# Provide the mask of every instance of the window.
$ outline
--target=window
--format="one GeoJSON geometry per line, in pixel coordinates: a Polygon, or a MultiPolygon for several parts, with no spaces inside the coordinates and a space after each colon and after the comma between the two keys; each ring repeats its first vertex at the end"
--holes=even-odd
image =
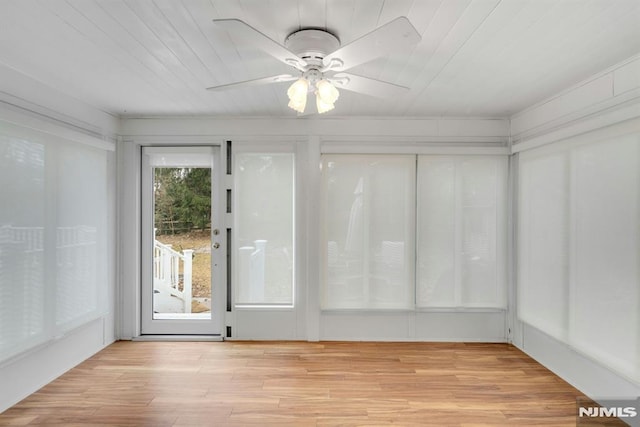
{"type": "Polygon", "coordinates": [[[639,357],[640,263],[640,134],[596,141],[588,134],[574,139],[521,153],[519,190],[520,194],[518,305],[518,315],[521,320],[551,335],[637,382],[640,378],[639,357]]]}
{"type": "Polygon", "coordinates": [[[399,309],[459,307],[505,308],[505,227],[506,158],[493,156],[368,155],[324,155],[323,160],[324,238],[324,262],[323,309],[399,309]]]}
{"type": "Polygon", "coordinates": [[[404,309],[413,307],[414,244],[415,186],[415,156],[382,156],[328,155],[323,157],[324,196],[326,236],[325,283],[323,303],[324,308],[356,309],[363,308],[385,308],[404,309]]]}
{"type": "Polygon", "coordinates": [[[521,162],[519,174],[520,178],[520,231],[518,235],[519,243],[519,264],[518,315],[520,319],[558,339],[566,339],[566,318],[568,271],[568,234],[569,230],[568,179],[568,157],[566,153],[554,153],[549,155],[533,156],[521,162]]]}
{"type": "Polygon", "coordinates": [[[502,308],[506,307],[504,254],[505,238],[504,226],[506,181],[506,159],[494,156],[418,156],[417,225],[418,235],[417,266],[417,307],[467,307],[502,308]]]}
{"type": "Polygon", "coordinates": [[[76,326],[79,321],[100,311],[106,283],[108,261],[106,244],[107,204],[107,160],[105,151],[91,148],[60,144],[56,146],[57,186],[57,215],[56,244],[57,251],[56,306],[56,324],[66,328],[76,326]]]}
{"type": "Polygon", "coordinates": [[[3,184],[0,190],[3,206],[0,210],[0,361],[8,358],[98,317],[104,313],[109,268],[111,261],[107,248],[108,232],[109,199],[107,186],[109,150],[61,140],[24,129],[7,127],[0,136],[0,180],[3,184]]]}
{"type": "Polygon", "coordinates": [[[0,360],[45,341],[45,244],[44,240],[45,226],[45,145],[7,136],[0,136],[0,180],[3,184],[1,188],[3,207],[0,211],[0,360]]]}
{"type": "Polygon", "coordinates": [[[235,301],[237,306],[293,306],[294,302],[294,155],[290,153],[236,153],[234,173],[235,191],[234,223],[235,243],[235,268],[236,290],[235,301]]]}

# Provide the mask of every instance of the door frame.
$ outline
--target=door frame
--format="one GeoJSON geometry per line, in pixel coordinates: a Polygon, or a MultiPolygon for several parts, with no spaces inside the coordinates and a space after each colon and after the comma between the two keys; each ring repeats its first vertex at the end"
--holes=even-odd
{"type": "MultiPolygon", "coordinates": [[[[225,211],[224,206],[226,194],[223,183],[223,148],[222,144],[189,145],[142,146],[140,152],[140,261],[140,296],[138,305],[140,324],[139,336],[168,336],[193,335],[221,337],[223,333],[226,296],[226,264],[225,260],[227,251],[226,233],[213,234],[213,230],[225,230],[225,211]],[[152,278],[153,272],[153,237],[154,204],[152,187],[153,181],[153,167],[149,162],[149,154],[166,154],[175,156],[211,155],[211,199],[212,205],[211,244],[218,243],[219,247],[211,252],[211,303],[211,317],[204,319],[153,319],[153,310],[152,278]]],[[[187,161],[179,166],[189,166],[187,161]]],[[[166,167],[172,167],[171,163],[166,167]]]]}

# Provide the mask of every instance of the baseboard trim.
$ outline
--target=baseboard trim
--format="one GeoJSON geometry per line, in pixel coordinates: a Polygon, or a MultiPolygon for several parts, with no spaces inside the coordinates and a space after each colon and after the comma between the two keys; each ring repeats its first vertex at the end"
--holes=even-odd
{"type": "Polygon", "coordinates": [[[186,342],[219,342],[224,341],[223,337],[219,335],[140,335],[142,336],[133,337],[132,341],[150,342],[157,341],[163,341],[186,342]]]}

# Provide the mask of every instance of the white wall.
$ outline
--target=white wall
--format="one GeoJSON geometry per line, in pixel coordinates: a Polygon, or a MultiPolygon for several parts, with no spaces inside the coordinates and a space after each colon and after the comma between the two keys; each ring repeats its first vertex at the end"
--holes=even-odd
{"type": "MultiPolygon", "coordinates": [[[[593,76],[547,100],[513,116],[511,121],[512,149],[515,154],[537,147],[577,139],[582,142],[600,141],[640,132],[640,57],[636,56],[593,76]]],[[[577,388],[594,398],[621,397],[625,396],[632,397],[640,395],[640,384],[635,383],[530,325],[517,321],[515,309],[510,313],[509,326],[513,331],[513,343],[577,388]]],[[[516,223],[520,216],[514,211],[516,223]]]]}
{"type": "Polygon", "coordinates": [[[236,310],[226,316],[226,324],[233,327],[233,338],[243,339],[434,340],[464,340],[504,342],[507,338],[505,310],[406,311],[392,312],[341,312],[321,311],[319,307],[320,267],[320,230],[319,201],[320,187],[320,157],[322,153],[500,154],[507,156],[508,121],[499,119],[423,118],[419,119],[359,118],[348,119],[322,118],[263,119],[215,118],[174,118],[147,117],[124,119],[122,125],[122,141],[119,146],[119,174],[122,178],[120,216],[122,220],[119,241],[121,251],[132,256],[122,256],[122,303],[124,308],[120,331],[122,339],[135,337],[140,333],[138,303],[140,285],[138,267],[134,259],[138,244],[139,226],[136,222],[139,210],[139,177],[137,157],[141,146],[164,144],[219,144],[232,139],[234,146],[290,142],[295,146],[297,177],[296,234],[297,284],[295,309],[260,310],[255,308],[236,310]]]}
{"type": "MultiPolygon", "coordinates": [[[[115,181],[110,179],[105,197],[111,207],[108,215],[109,243],[107,265],[107,307],[103,315],[63,334],[37,347],[20,354],[0,364],[0,412],[11,406],[103,348],[115,340],[115,315],[114,311],[115,281],[115,257],[114,232],[116,224],[114,204],[115,198],[115,181]]],[[[0,121],[44,136],[80,144],[87,144],[105,149],[113,148],[113,139],[118,130],[119,120],[114,117],[44,85],[0,64],[0,121]]],[[[107,165],[108,170],[116,171],[113,155],[107,165]]]]}

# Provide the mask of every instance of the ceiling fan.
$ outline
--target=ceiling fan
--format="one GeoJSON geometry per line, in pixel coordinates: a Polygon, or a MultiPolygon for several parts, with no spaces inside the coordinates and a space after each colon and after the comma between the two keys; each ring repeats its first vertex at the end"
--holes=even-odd
{"type": "Polygon", "coordinates": [[[393,51],[412,46],[420,41],[421,37],[406,17],[398,17],[350,43],[341,46],[340,41],[336,36],[327,31],[319,29],[302,29],[287,36],[283,46],[239,19],[226,19],[212,20],[215,24],[227,30],[234,38],[259,49],[297,70],[291,74],[282,74],[210,87],[206,90],[218,91],[276,83],[294,81],[287,92],[290,101],[288,106],[301,114],[305,111],[308,93],[315,94],[318,114],[332,110],[339,95],[338,88],[383,98],[391,98],[409,89],[389,82],[348,73],[344,71],[393,51]]]}

